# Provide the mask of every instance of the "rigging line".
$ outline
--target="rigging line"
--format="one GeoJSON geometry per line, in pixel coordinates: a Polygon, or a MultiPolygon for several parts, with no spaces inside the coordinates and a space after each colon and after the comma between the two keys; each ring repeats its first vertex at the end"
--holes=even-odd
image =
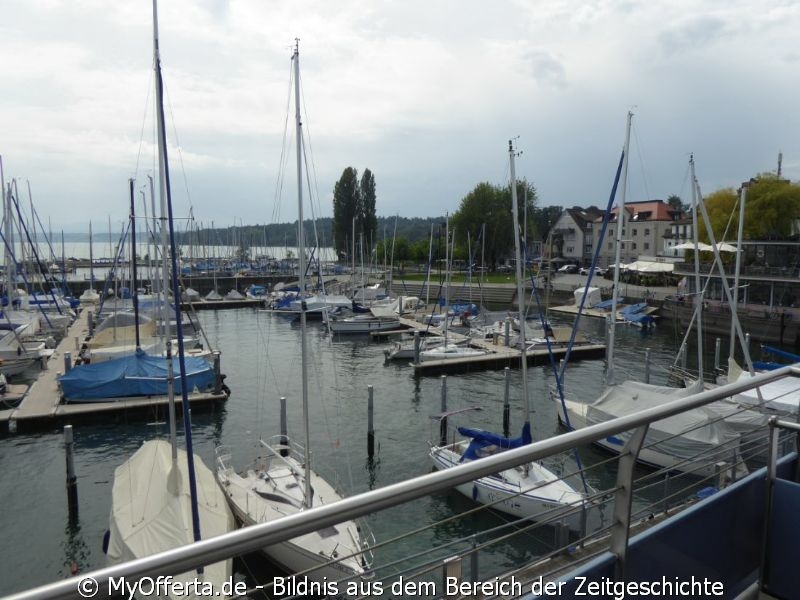
{"type": "Polygon", "coordinates": [[[171,99],[166,82],[163,82],[164,93],[169,109],[170,118],[175,139],[175,147],[178,153],[181,173],[189,206],[191,210],[192,204],[191,193],[190,193],[182,152],[182,148],[179,139],[174,115],[171,103],[171,99]]]}
{"type": "Polygon", "coordinates": [[[286,164],[288,160],[288,147],[289,127],[291,112],[291,106],[293,70],[291,63],[289,69],[290,73],[288,85],[284,123],[284,129],[282,139],[282,143],[279,161],[278,177],[276,179],[273,201],[272,222],[277,223],[280,216],[280,200],[282,193],[286,169],[286,164]]]}
{"type": "Polygon", "coordinates": [[[147,117],[150,112],[149,107],[150,95],[153,83],[151,74],[153,67],[151,64],[151,68],[147,78],[148,82],[141,127],[139,146],[137,152],[134,174],[134,178],[138,173],[144,142],[144,133],[147,122],[147,117]]]}
{"type": "Polygon", "coordinates": [[[638,136],[638,126],[634,121],[632,124],[632,129],[636,145],[637,155],[639,159],[643,185],[646,199],[650,199],[649,188],[646,173],[644,167],[644,161],[642,157],[642,151],[641,153],[642,146],[638,136]]]}

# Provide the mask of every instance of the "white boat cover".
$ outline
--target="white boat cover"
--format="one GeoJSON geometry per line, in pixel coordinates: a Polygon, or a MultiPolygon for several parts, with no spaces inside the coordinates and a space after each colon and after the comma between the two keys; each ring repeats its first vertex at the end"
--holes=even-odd
{"type": "MultiPolygon", "coordinates": [[[[706,407],[699,407],[651,424],[644,443],[648,446],[658,443],[657,451],[676,457],[688,459],[704,455],[723,445],[737,446],[740,436],[732,427],[720,420],[717,413],[706,407]]],[[[626,381],[618,385],[610,387],[600,398],[587,408],[587,424],[592,425],[659,406],[663,404],[701,392],[703,384],[699,383],[687,388],[673,388],[648,384],[632,381],[626,381]]],[[[617,437],[626,441],[631,435],[627,432],[617,437]]]]}
{"type": "MultiPolygon", "coordinates": [[[[178,448],[177,469],[173,468],[170,442],[162,440],[147,441],[132,457],[116,469],[112,491],[112,507],[109,523],[110,534],[106,560],[112,565],[193,543],[193,535],[187,459],[186,451],[178,448]]],[[[214,476],[196,454],[194,460],[196,476],[201,537],[206,539],[234,530],[234,520],[225,497],[214,476]]],[[[194,581],[195,577],[214,586],[217,596],[220,592],[220,586],[231,574],[231,559],[206,566],[201,576],[195,570],[175,576],[178,581],[194,581]]]]}
{"type": "MultiPolygon", "coordinates": [[[[758,388],[764,401],[763,407],[781,413],[796,414],[800,406],[800,381],[794,377],[786,377],[763,385],[758,388]]],[[[755,406],[760,404],[757,389],[752,389],[732,397],[734,400],[742,404],[755,406]]],[[[742,381],[752,377],[748,371],[741,371],[735,381],[742,381]]]]}
{"type": "Polygon", "coordinates": [[[580,306],[583,296],[586,295],[586,300],[584,304],[584,308],[591,308],[602,301],[601,292],[599,288],[593,287],[585,288],[581,287],[573,291],[573,293],[575,300],[575,306],[580,306]]]}

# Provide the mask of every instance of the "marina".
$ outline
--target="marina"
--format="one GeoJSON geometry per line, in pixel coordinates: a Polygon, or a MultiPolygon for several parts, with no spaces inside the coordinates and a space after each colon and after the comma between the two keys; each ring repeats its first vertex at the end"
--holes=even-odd
{"type": "MultiPolygon", "coordinates": [[[[166,434],[164,421],[146,422],[122,410],[113,423],[93,422],[75,424],[75,454],[80,504],[79,528],[64,525],[69,523],[63,485],[63,455],[61,431],[20,432],[0,440],[0,465],[6,474],[0,486],[7,501],[2,521],[7,535],[2,558],[13,575],[0,583],[4,594],[66,576],[73,561],[82,572],[105,564],[100,547],[109,504],[111,471],[143,441],[166,434]],[[31,495],[41,498],[47,513],[40,529],[49,533],[47,543],[23,544],[28,526],[10,516],[21,512],[31,495]],[[41,476],[20,481],[25,470],[39,464],[41,476]],[[21,566],[30,563],[36,555],[37,570],[22,575],[21,566]]],[[[350,494],[378,488],[426,473],[428,441],[439,436],[429,416],[440,410],[442,385],[438,379],[415,378],[407,365],[384,364],[384,344],[365,336],[355,339],[331,336],[321,323],[310,328],[310,351],[315,365],[312,389],[331,389],[328,399],[317,393],[311,399],[311,431],[317,442],[316,467],[326,473],[339,472],[344,489],[350,494]],[[374,386],[376,454],[367,458],[367,385],[374,386]]],[[[250,455],[261,431],[266,437],[278,432],[278,398],[285,395],[289,400],[289,431],[300,428],[295,402],[299,393],[296,359],[298,348],[296,323],[283,317],[252,309],[201,312],[201,324],[223,354],[222,365],[232,389],[230,400],[208,412],[192,412],[196,452],[212,465],[217,444],[229,446],[234,462],[250,455]],[[268,374],[273,370],[287,376],[276,381],[268,374]],[[268,361],[252,361],[255,355],[269,357],[268,361]]],[[[432,526],[406,542],[376,549],[376,565],[402,560],[420,550],[505,525],[506,520],[487,510],[447,526],[437,526],[435,522],[474,508],[469,501],[451,492],[380,514],[368,520],[377,540],[386,540],[426,522],[432,526]]],[[[450,420],[488,429],[501,429],[505,373],[478,369],[447,378],[449,409],[482,404],[483,411],[450,420]]],[[[619,330],[618,355],[634,376],[642,377],[640,356],[650,347],[653,365],[668,365],[675,353],[673,332],[664,328],[645,333],[633,327],[619,330]]],[[[481,551],[481,572],[488,574],[514,569],[547,553],[554,532],[545,529],[481,551]]],[[[528,370],[534,413],[532,428],[534,440],[546,439],[560,432],[556,411],[547,395],[554,378],[547,366],[528,370]]],[[[569,367],[568,386],[600,391],[603,361],[583,361],[569,367]]],[[[602,453],[588,447],[579,449],[583,464],[601,464],[589,472],[590,485],[601,490],[610,484],[615,473],[602,453]]],[[[644,490],[635,497],[635,506],[659,505],[664,494],[644,490]]],[[[585,321],[580,331],[591,340],[603,335],[600,322],[585,321]]],[[[511,376],[511,406],[519,414],[519,381],[511,376]]],[[[653,367],[653,382],[667,382],[668,370],[653,367]]],[[[563,473],[574,472],[574,466],[560,460],[549,464],[563,473]]]]}

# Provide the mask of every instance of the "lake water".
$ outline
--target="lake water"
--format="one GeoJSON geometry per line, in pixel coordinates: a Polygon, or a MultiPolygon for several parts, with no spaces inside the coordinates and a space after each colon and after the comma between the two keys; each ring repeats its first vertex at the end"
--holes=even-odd
{"type": "MultiPolygon", "coordinates": [[[[62,432],[56,431],[0,438],[0,565],[0,596],[68,576],[72,565],[84,572],[105,565],[101,545],[107,526],[114,469],[127,459],[145,440],[168,434],[164,423],[123,422],[117,424],[75,426],[76,471],[78,476],[80,519],[76,527],[68,525],[62,432]]],[[[429,472],[428,442],[436,439],[438,426],[429,418],[440,411],[442,381],[436,377],[415,379],[408,366],[384,363],[384,344],[366,339],[332,338],[320,324],[309,324],[311,446],[315,467],[328,477],[335,474],[347,495],[366,491],[429,472]],[[379,446],[373,461],[366,456],[367,385],[374,385],[375,427],[379,446]]],[[[211,414],[195,414],[193,425],[194,450],[212,467],[216,444],[231,446],[235,465],[245,467],[255,455],[258,439],[278,433],[279,397],[287,397],[290,435],[302,436],[299,325],[279,316],[248,309],[199,313],[210,342],[222,351],[222,364],[232,395],[224,407],[211,414]]],[[[478,514],[456,521],[442,521],[474,507],[470,501],[451,491],[370,516],[368,521],[379,543],[429,524],[431,528],[376,552],[377,567],[505,523],[506,518],[496,513],[478,514]]],[[[485,410],[463,415],[458,423],[498,431],[502,430],[503,372],[485,371],[447,377],[449,409],[478,404],[485,410]]],[[[649,334],[632,327],[618,327],[617,378],[642,377],[644,348],[652,348],[652,383],[663,383],[678,342],[677,333],[667,324],[649,334]]],[[[527,534],[480,553],[481,572],[489,576],[524,563],[545,552],[550,540],[527,534]]],[[[531,367],[528,372],[534,439],[546,438],[559,432],[554,411],[546,392],[554,380],[548,367],[531,367]]],[[[603,361],[572,364],[567,373],[567,386],[587,400],[596,398],[602,388],[603,361]]],[[[519,371],[511,371],[512,430],[523,423],[519,371]]],[[[253,559],[237,563],[237,570],[249,579],[265,576],[265,563],[253,559]]],[[[584,319],[583,330],[592,339],[602,340],[602,323],[584,319]]],[[[601,487],[613,482],[613,468],[593,475],[592,484],[601,487]]],[[[605,460],[605,456],[583,448],[580,453],[585,464],[605,460]]],[[[553,468],[571,468],[570,458],[552,464],[553,468]]],[[[443,548],[443,557],[454,552],[443,548]]]]}

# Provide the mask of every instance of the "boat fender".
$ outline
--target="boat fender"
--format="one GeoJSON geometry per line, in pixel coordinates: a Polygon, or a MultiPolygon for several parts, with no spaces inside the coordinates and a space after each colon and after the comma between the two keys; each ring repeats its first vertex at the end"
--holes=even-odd
{"type": "Polygon", "coordinates": [[[473,501],[477,501],[479,492],[476,484],[473,484],[472,493],[472,497],[473,501]]]}

